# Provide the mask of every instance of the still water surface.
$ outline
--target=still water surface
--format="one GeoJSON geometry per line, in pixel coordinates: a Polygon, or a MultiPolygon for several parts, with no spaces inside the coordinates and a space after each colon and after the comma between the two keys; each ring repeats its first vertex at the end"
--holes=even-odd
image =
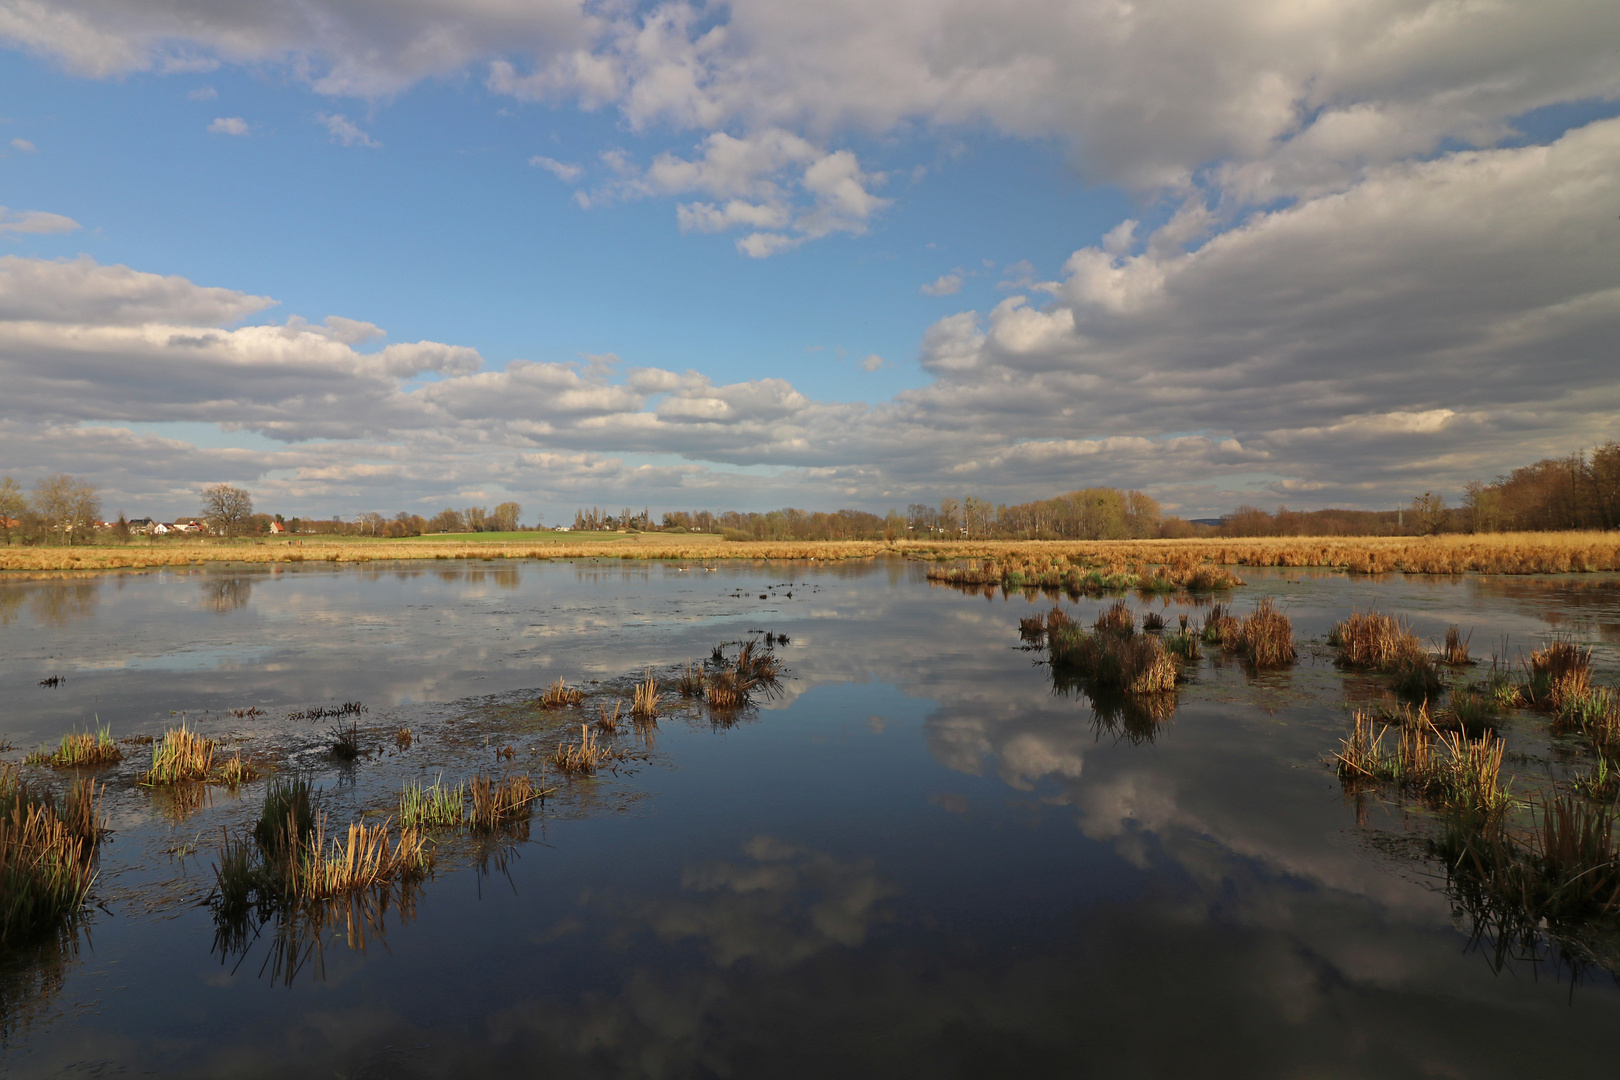
{"type": "MultiPolygon", "coordinates": [[[[1294,670],[1256,677],[1218,655],[1205,657],[1154,739],[1127,737],[1020,648],[1017,620],[1051,601],[929,588],[916,564],[520,563],[207,569],[0,584],[0,733],[21,752],[100,719],[118,736],[158,734],[182,715],[201,732],[274,752],[313,777],[335,818],[390,810],[402,782],[537,765],[546,733],[526,703],[557,676],[609,695],[761,630],[787,635],[783,693],[732,725],[678,705],[628,770],[562,785],[520,840],[486,851],[451,841],[420,894],[352,937],[339,925],[287,965],[270,938],[219,948],[207,899],[219,832],[256,818],[263,783],[180,807],[129,783],[145,749],[110,775],[101,880],[76,956],[10,964],[0,994],[7,1036],[0,1067],[10,1075],[335,1076],[1008,1076],[1527,1076],[1612,1069],[1620,993],[1607,975],[1494,957],[1471,941],[1403,808],[1347,803],[1326,760],[1345,731],[1349,706],[1378,692],[1308,647],[1294,670]],[[286,719],[291,712],[350,701],[367,704],[361,723],[385,748],[341,769],[321,751],[325,725],[286,719]],[[418,736],[407,751],[382,738],[403,724],[418,736]]],[[[1604,682],[1620,668],[1620,578],[1379,578],[1247,570],[1235,607],[1274,595],[1306,644],[1354,608],[1405,614],[1425,639],[1459,623],[1480,655],[1516,656],[1556,632],[1589,644],[1604,682]]],[[[1564,753],[1523,713],[1504,729],[1512,749],[1555,764],[1564,753]]],[[[1130,600],[1140,610],[1202,614],[1182,601],[1130,600]]],[[[1102,601],[1064,602],[1089,623],[1102,601]]]]}

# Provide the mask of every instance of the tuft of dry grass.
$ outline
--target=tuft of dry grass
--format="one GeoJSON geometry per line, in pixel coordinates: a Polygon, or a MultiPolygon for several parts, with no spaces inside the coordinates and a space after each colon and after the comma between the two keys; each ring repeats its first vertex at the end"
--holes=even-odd
{"type": "Polygon", "coordinates": [[[153,787],[208,779],[215,753],[215,742],[191,732],[183,723],[179,728],[169,730],[154,744],[150,767],[138,775],[137,783],[153,787]]]}
{"type": "Polygon", "coordinates": [[[102,829],[97,788],[93,781],[77,781],[60,800],[25,784],[16,765],[0,762],[0,948],[10,948],[55,930],[80,910],[96,877],[94,864],[102,829]]]}
{"type": "Polygon", "coordinates": [[[689,664],[676,679],[676,691],[683,697],[703,697],[705,682],[705,675],[703,670],[699,665],[689,664]]]}
{"type": "Polygon", "coordinates": [[[72,733],[64,735],[58,748],[54,750],[42,749],[28,755],[23,761],[26,765],[62,768],[99,768],[118,763],[124,756],[122,750],[111,737],[109,728],[101,727],[94,733],[72,733]]]}
{"type": "Polygon", "coordinates": [[[602,743],[586,724],[582,724],[580,743],[559,742],[549,761],[565,775],[589,775],[595,773],[600,767],[613,761],[614,755],[612,748],[602,743]]]}
{"type": "Polygon", "coordinates": [[[1130,694],[1154,694],[1173,690],[1178,677],[1178,668],[1158,636],[1135,634],[1134,618],[1124,602],[1118,602],[1098,615],[1090,635],[1065,617],[1055,629],[1048,618],[1048,657],[1055,671],[1072,671],[1096,688],[1130,694]]]}
{"type": "Polygon", "coordinates": [[[396,730],[395,737],[396,746],[402,750],[409,749],[414,740],[414,736],[410,728],[402,725],[396,730]]]}
{"type": "Polygon", "coordinates": [[[540,707],[546,709],[552,709],[579,705],[585,699],[583,689],[567,687],[563,678],[559,677],[556,681],[549,686],[542,696],[539,702],[540,707]]]}
{"type": "Polygon", "coordinates": [[[1204,618],[1200,636],[1205,644],[1222,645],[1229,640],[1234,640],[1238,630],[1239,620],[1228,612],[1222,604],[1214,604],[1204,618]]]}
{"type": "Polygon", "coordinates": [[[600,717],[597,723],[600,729],[610,734],[617,733],[622,705],[622,701],[615,700],[611,714],[605,704],[600,705],[600,717]]]}
{"type": "Polygon", "coordinates": [[[218,779],[230,787],[236,787],[256,780],[261,775],[260,771],[250,759],[244,758],[239,750],[219,766],[218,779]]]}
{"type": "Polygon", "coordinates": [[[1557,711],[1563,709],[1566,703],[1587,697],[1591,690],[1591,649],[1582,650],[1570,640],[1554,639],[1541,649],[1533,651],[1526,664],[1527,676],[1526,695],[1532,705],[1557,711]]]}
{"type": "Polygon", "coordinates": [[[1256,668],[1271,668],[1287,666],[1295,661],[1297,655],[1292,636],[1291,619],[1276,608],[1271,598],[1265,597],[1258,602],[1254,611],[1233,626],[1223,623],[1223,644],[1237,653],[1256,668]]]}
{"type": "Polygon", "coordinates": [[[1465,637],[1454,623],[1447,628],[1441,655],[1442,663],[1453,666],[1467,666],[1473,663],[1469,651],[1472,631],[1465,637]]]}
{"type": "Polygon", "coordinates": [[[1420,641],[1404,623],[1391,616],[1377,612],[1353,613],[1330,630],[1329,643],[1337,652],[1336,662],[1343,667],[1389,672],[1404,662],[1428,656],[1420,641]]]}
{"type": "Polygon", "coordinates": [[[657,684],[649,670],[645,683],[635,684],[631,714],[637,721],[646,722],[656,717],[661,697],[657,684]]]}
{"type": "Polygon", "coordinates": [[[1415,714],[1415,722],[1401,724],[1393,750],[1383,746],[1390,725],[1380,723],[1370,714],[1357,710],[1351,734],[1343,740],[1337,758],[1339,777],[1348,785],[1366,782],[1391,785],[1436,804],[1481,813],[1495,814],[1507,806],[1508,794],[1499,777],[1505,745],[1488,730],[1475,740],[1461,733],[1438,732],[1424,710],[1415,714]]]}
{"type": "Polygon", "coordinates": [[[300,900],[317,900],[376,886],[400,879],[408,880],[424,876],[431,866],[431,855],[421,830],[403,827],[392,836],[392,818],[376,825],[354,822],[327,844],[327,814],[318,811],[305,854],[289,868],[292,893],[300,900]]]}
{"type": "Polygon", "coordinates": [[[489,833],[507,825],[528,818],[532,802],[542,794],[535,788],[527,774],[507,777],[496,783],[486,776],[477,776],[470,785],[472,811],[468,818],[469,825],[475,831],[489,833]]]}

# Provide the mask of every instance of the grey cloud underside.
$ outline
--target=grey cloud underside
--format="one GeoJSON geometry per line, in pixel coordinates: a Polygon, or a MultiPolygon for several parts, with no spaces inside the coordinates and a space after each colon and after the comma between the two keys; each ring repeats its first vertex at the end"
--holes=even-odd
{"type": "Polygon", "coordinates": [[[1445,488],[1613,435],[1620,412],[1620,188],[1620,121],[1599,121],[1544,146],[1465,152],[1373,169],[1349,188],[1254,215],[1187,249],[1162,237],[1075,252],[1059,281],[1032,285],[986,313],[965,311],[940,320],[924,335],[919,360],[934,381],[877,406],[812,400],[779,378],[718,386],[701,373],[515,361],[491,371],[472,349],[424,341],[361,351],[377,328],[351,319],[230,327],[269,300],[87,261],[0,260],[0,374],[10,428],[11,468],[73,468],[73,461],[40,456],[52,425],[127,420],[208,420],[288,440],[327,439],[346,449],[232,459],[244,471],[282,470],[276,483],[329,494],[506,484],[671,502],[675,490],[764,495],[767,502],[880,504],[968,491],[1019,500],[1096,482],[1148,488],[1190,510],[1219,509],[1237,500],[1385,505],[1417,483],[1445,488]],[[773,476],[737,481],[739,466],[774,466],[773,476]],[[665,459],[648,470],[624,462],[627,455],[665,459]]]}

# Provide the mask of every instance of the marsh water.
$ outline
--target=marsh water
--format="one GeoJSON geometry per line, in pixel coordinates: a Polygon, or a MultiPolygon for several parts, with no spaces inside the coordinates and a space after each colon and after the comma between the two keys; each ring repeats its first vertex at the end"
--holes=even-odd
{"type": "MultiPolygon", "coordinates": [[[[1613,1068],[1620,990],[1603,966],[1479,939],[1424,846],[1424,811],[1384,799],[1347,799],[1329,763],[1355,706],[1383,693],[1373,680],[1339,672],[1320,643],[1334,619],[1369,607],[1405,616],[1425,640],[1461,625],[1478,657],[1513,660],[1556,632],[1591,646],[1602,682],[1620,668],[1620,578],[1429,578],[1244,569],[1237,610],[1270,595],[1290,614],[1303,654],[1293,669],[1257,675],[1214,651],[1178,690],[1174,713],[1144,722],[1060,688],[1018,635],[1018,619],[1052,606],[1049,596],[975,595],[928,585],[917,562],[647,564],[606,560],[229,568],[0,582],[0,729],[12,759],[69,731],[108,725],[116,738],[152,736],[179,722],[311,778],[336,820],[393,813],[403,782],[538,770],[546,750],[650,670],[662,680],[721,644],[783,634],[781,693],[723,719],[668,693],[657,729],[616,736],[633,755],[618,771],[556,784],[525,830],[485,844],[446,836],[434,875],[406,896],[310,927],[290,943],[272,929],[221,939],[209,903],[220,836],[256,818],[264,782],[177,798],[133,783],[147,746],[105,775],[108,836],[91,907],[72,941],[7,958],[0,988],[1,1069],[10,1075],[319,1076],[1007,1076],[1526,1076],[1613,1068]],[[293,717],[355,701],[369,752],[347,765],[326,753],[328,721],[293,717]],[[530,704],[558,676],[590,692],[584,708],[545,714],[530,704]]],[[[1514,759],[1555,775],[1581,763],[1534,715],[1514,714],[1502,726],[1514,759]]],[[[1130,598],[1136,611],[1202,617],[1190,597],[1130,598]]],[[[1106,599],[1061,601],[1087,623],[1106,599]]]]}

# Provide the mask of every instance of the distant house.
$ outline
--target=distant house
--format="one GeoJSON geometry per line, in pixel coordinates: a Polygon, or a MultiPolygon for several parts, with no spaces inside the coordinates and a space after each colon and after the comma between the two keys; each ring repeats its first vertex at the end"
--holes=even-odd
{"type": "Polygon", "coordinates": [[[148,531],[153,535],[166,535],[176,530],[171,525],[159,522],[151,523],[148,531]]]}
{"type": "Polygon", "coordinates": [[[136,519],[129,519],[126,523],[131,532],[140,533],[150,533],[153,529],[155,522],[149,518],[138,518],[136,519]]]}
{"type": "Polygon", "coordinates": [[[273,535],[281,535],[287,531],[282,522],[270,521],[268,529],[269,533],[273,535]]]}

